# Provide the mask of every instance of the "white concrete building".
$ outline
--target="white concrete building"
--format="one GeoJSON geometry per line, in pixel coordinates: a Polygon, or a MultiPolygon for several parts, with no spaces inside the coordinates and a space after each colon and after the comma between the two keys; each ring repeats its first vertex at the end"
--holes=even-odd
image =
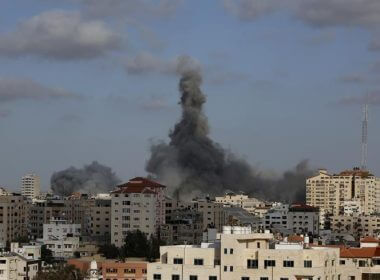
{"type": "Polygon", "coordinates": [[[242,208],[248,212],[256,215],[262,212],[262,210],[267,208],[265,202],[253,197],[248,197],[250,196],[243,194],[227,193],[223,196],[219,197],[215,197],[215,202],[220,203],[221,203],[226,207],[238,207],[242,208]]]}
{"type": "Polygon", "coordinates": [[[128,231],[139,230],[149,236],[157,233],[161,225],[165,223],[165,211],[164,192],[165,186],[147,179],[138,177],[131,180],[127,183],[119,186],[116,190],[111,193],[111,242],[118,247],[122,246],[128,231]]]}
{"type": "Polygon", "coordinates": [[[21,244],[16,242],[12,242],[11,245],[11,252],[14,253],[15,253],[29,260],[39,260],[41,257],[41,245],[21,244]]]}
{"type": "Polygon", "coordinates": [[[70,223],[66,220],[58,217],[52,217],[49,224],[44,224],[43,227],[43,238],[44,240],[55,239],[62,239],[68,237],[82,236],[81,235],[81,224],[74,224],[70,223]]]}
{"type": "Polygon", "coordinates": [[[78,237],[65,237],[67,238],[59,239],[54,239],[42,240],[43,244],[46,245],[47,249],[51,250],[52,252],[53,257],[58,258],[64,259],[71,258],[74,256],[74,252],[78,251],[80,247],[80,238],[78,237]]]}
{"type": "Polygon", "coordinates": [[[0,256],[0,280],[29,280],[34,279],[38,272],[39,268],[39,262],[41,261],[35,260],[29,260],[17,254],[13,253],[2,253],[0,256]]]}
{"type": "Polygon", "coordinates": [[[38,175],[34,174],[27,174],[21,178],[21,191],[22,195],[30,199],[34,199],[38,197],[40,194],[40,178],[38,175]]]}
{"type": "Polygon", "coordinates": [[[270,249],[269,244],[273,237],[270,233],[247,233],[237,234],[227,230],[225,234],[218,234],[218,240],[210,243],[204,243],[200,246],[188,246],[184,245],[170,246],[164,246],[160,248],[160,262],[148,264],[148,280],[224,280],[228,279],[235,280],[267,280],[271,279],[288,280],[296,279],[335,280],[340,279],[339,262],[339,248],[306,248],[291,244],[284,244],[276,249],[270,249]]]}

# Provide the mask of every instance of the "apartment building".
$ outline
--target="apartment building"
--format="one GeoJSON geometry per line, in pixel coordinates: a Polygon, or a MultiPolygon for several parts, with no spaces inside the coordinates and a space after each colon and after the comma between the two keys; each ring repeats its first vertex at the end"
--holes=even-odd
{"type": "Polygon", "coordinates": [[[340,279],[339,260],[339,248],[321,248],[305,247],[300,244],[284,243],[274,249],[269,248],[274,235],[268,233],[234,233],[227,231],[218,235],[218,240],[210,243],[203,243],[199,246],[189,245],[166,246],[160,247],[160,262],[148,264],[148,280],[155,280],[219,280],[228,279],[241,280],[298,279],[321,279],[326,280],[340,279]]]}
{"type": "Polygon", "coordinates": [[[214,201],[207,197],[208,198],[196,198],[191,201],[186,202],[184,201],[179,201],[175,199],[170,198],[166,198],[166,214],[170,216],[170,213],[176,209],[182,209],[187,208],[201,213],[203,221],[203,230],[206,230],[208,228],[215,228],[221,231],[224,225],[226,225],[228,217],[227,217],[223,203],[219,203],[214,201]]]}
{"type": "Polygon", "coordinates": [[[297,203],[299,204],[286,205],[288,204],[278,204],[270,210],[268,212],[265,216],[263,220],[263,225],[264,229],[270,230],[274,232],[277,232],[288,235],[289,234],[297,234],[301,233],[305,234],[318,235],[319,233],[319,219],[320,217],[318,208],[303,204],[297,203]]]}
{"type": "Polygon", "coordinates": [[[85,216],[86,220],[85,227],[83,233],[84,235],[89,236],[92,240],[100,242],[109,242],[111,239],[111,196],[108,194],[102,194],[88,200],[88,204],[85,210],[85,216]]]}
{"type": "Polygon", "coordinates": [[[367,236],[373,236],[377,237],[380,233],[380,215],[355,215],[351,216],[343,215],[337,216],[331,216],[331,228],[333,232],[338,233],[344,233],[349,234],[357,238],[367,236]]]}
{"type": "Polygon", "coordinates": [[[15,253],[0,253],[0,280],[30,280],[34,279],[37,274],[39,270],[40,264],[40,260],[27,259],[15,253]]]}
{"type": "Polygon", "coordinates": [[[224,204],[225,207],[238,207],[242,208],[248,212],[255,215],[260,215],[260,214],[263,210],[268,208],[265,202],[253,197],[248,197],[250,196],[243,194],[227,193],[223,196],[219,197],[215,197],[215,202],[224,204]]]}
{"type": "Polygon", "coordinates": [[[156,234],[158,231],[161,225],[165,223],[165,213],[164,190],[166,187],[158,183],[141,177],[137,177],[124,184],[118,186],[116,190],[111,193],[111,242],[120,248],[123,244],[128,231],[139,230],[148,235],[156,234]]]}
{"type": "Polygon", "coordinates": [[[53,217],[55,218],[51,218],[50,223],[46,224],[43,225],[43,238],[44,240],[53,239],[63,239],[67,237],[76,237],[74,236],[80,237],[81,235],[81,224],[75,224],[71,223],[68,221],[59,217],[53,217]]]}
{"type": "Polygon", "coordinates": [[[24,237],[27,235],[26,218],[26,198],[20,194],[13,193],[9,193],[4,190],[0,196],[0,246],[5,247],[6,242],[10,242],[14,240],[19,237],[24,237]]]}
{"type": "Polygon", "coordinates": [[[176,209],[171,212],[170,215],[167,215],[165,224],[161,226],[160,233],[160,237],[165,243],[169,245],[188,244],[200,244],[202,240],[203,228],[203,218],[201,213],[197,211],[190,209],[185,208],[183,209],[176,209]]]}
{"type": "Polygon", "coordinates": [[[52,255],[54,258],[61,259],[66,259],[74,257],[74,253],[79,249],[81,243],[80,241],[80,237],[67,237],[59,239],[54,238],[50,239],[46,239],[40,240],[45,246],[46,244],[46,248],[52,251],[52,255]]]}
{"type": "Polygon", "coordinates": [[[360,207],[362,214],[369,215],[380,211],[380,180],[368,171],[357,169],[359,168],[353,168],[355,169],[341,172],[337,174],[330,174],[325,170],[321,169],[317,175],[307,179],[306,182],[306,203],[309,205],[322,208],[328,213],[336,215],[343,214],[344,212],[344,201],[357,201],[360,203],[360,207]]]}
{"type": "Polygon", "coordinates": [[[43,225],[50,223],[50,219],[61,218],[71,223],[80,224],[82,228],[86,228],[86,223],[88,220],[86,214],[86,210],[88,206],[88,201],[86,196],[72,196],[64,199],[56,198],[51,198],[44,200],[34,200],[30,205],[27,213],[28,227],[28,234],[30,238],[34,240],[39,238],[43,238],[43,225]]]}
{"type": "Polygon", "coordinates": [[[103,279],[108,280],[106,279],[119,280],[131,279],[140,280],[147,280],[147,262],[143,261],[122,261],[108,260],[101,263],[101,268],[103,279]]]}
{"type": "Polygon", "coordinates": [[[37,198],[40,194],[40,178],[38,175],[34,174],[27,174],[21,178],[21,194],[27,198],[29,199],[33,199],[37,198]]]}

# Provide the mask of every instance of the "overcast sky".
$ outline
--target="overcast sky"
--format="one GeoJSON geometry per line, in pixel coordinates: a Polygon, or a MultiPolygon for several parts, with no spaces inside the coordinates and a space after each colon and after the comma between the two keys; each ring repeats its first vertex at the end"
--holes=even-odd
{"type": "Polygon", "coordinates": [[[360,152],[362,105],[366,93],[370,102],[369,149],[368,166],[375,174],[380,175],[380,1],[372,0],[115,0],[2,0],[0,11],[0,184],[11,189],[19,189],[21,175],[33,171],[41,176],[44,190],[48,189],[51,173],[73,166],[80,167],[94,160],[113,168],[119,177],[126,180],[133,176],[145,175],[144,166],[149,156],[150,140],[167,139],[168,132],[181,115],[178,100],[178,78],[173,70],[180,56],[187,55],[194,64],[201,66],[204,78],[203,89],[208,98],[205,109],[210,123],[212,138],[226,148],[233,151],[264,172],[281,172],[294,166],[301,160],[308,159],[314,168],[325,167],[335,172],[360,165],[360,152]]]}

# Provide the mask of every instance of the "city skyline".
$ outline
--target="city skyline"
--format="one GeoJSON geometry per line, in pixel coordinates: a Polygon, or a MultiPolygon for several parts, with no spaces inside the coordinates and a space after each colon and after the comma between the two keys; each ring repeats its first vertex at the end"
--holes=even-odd
{"type": "Polygon", "coordinates": [[[150,140],[167,140],[168,132],[180,118],[178,83],[179,77],[173,72],[181,55],[189,56],[193,64],[201,68],[204,78],[202,88],[207,97],[205,112],[209,120],[212,139],[244,158],[255,168],[266,174],[279,173],[294,168],[302,159],[308,159],[312,168],[324,168],[337,172],[360,165],[362,107],[365,95],[369,92],[368,167],[375,175],[380,174],[379,127],[379,95],[380,38],[377,31],[380,25],[380,4],[364,0],[361,6],[351,0],[342,5],[340,1],[313,1],[303,4],[295,0],[285,7],[269,0],[264,5],[248,4],[256,1],[211,1],[206,3],[197,1],[128,1],[113,0],[106,8],[100,1],[52,1],[34,0],[27,3],[23,1],[5,1],[0,30],[0,61],[3,66],[0,70],[0,130],[3,136],[0,151],[1,184],[11,190],[20,190],[20,177],[33,171],[40,176],[42,190],[48,190],[51,173],[73,166],[79,168],[95,160],[112,168],[123,181],[136,176],[145,176],[144,166],[149,157],[150,140]],[[320,13],[308,13],[311,6],[320,13]]]}

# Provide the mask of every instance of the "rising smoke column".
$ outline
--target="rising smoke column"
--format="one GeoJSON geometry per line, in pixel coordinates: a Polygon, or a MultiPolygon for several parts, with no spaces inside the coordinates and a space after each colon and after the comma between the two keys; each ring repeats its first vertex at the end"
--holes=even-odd
{"type": "MultiPolygon", "coordinates": [[[[150,149],[151,156],[146,165],[146,170],[158,180],[168,186],[170,191],[176,196],[183,199],[198,195],[221,195],[225,190],[240,191],[270,200],[290,201],[305,201],[305,181],[313,172],[308,167],[308,161],[301,161],[294,170],[287,171],[279,178],[264,178],[245,161],[226,151],[217,143],[209,138],[209,128],[207,118],[204,114],[203,109],[206,98],[201,89],[202,78],[199,69],[190,69],[182,63],[179,68],[181,77],[179,84],[179,90],[181,94],[180,103],[182,110],[182,117],[169,134],[170,140],[169,144],[162,141],[153,143],[150,149]]],[[[181,61],[186,62],[186,59],[181,61]]]]}
{"type": "Polygon", "coordinates": [[[207,99],[200,89],[202,78],[199,71],[193,70],[187,70],[182,73],[179,85],[181,96],[180,102],[182,109],[182,118],[175,126],[169,135],[170,140],[169,144],[162,142],[152,145],[151,150],[151,157],[146,166],[147,171],[169,186],[174,186],[177,194],[181,195],[201,193],[206,194],[217,194],[222,192],[226,188],[239,188],[253,191],[257,182],[250,167],[245,161],[237,159],[232,155],[227,154],[221,146],[213,141],[209,137],[209,131],[208,122],[202,108],[207,99]]]}
{"type": "Polygon", "coordinates": [[[102,192],[107,192],[113,189],[121,181],[115,174],[110,167],[105,166],[95,161],[79,169],[74,167],[70,167],[64,170],[57,172],[53,173],[51,180],[51,188],[54,194],[65,196],[71,195],[74,192],[79,192],[83,193],[94,194],[102,192]]]}

